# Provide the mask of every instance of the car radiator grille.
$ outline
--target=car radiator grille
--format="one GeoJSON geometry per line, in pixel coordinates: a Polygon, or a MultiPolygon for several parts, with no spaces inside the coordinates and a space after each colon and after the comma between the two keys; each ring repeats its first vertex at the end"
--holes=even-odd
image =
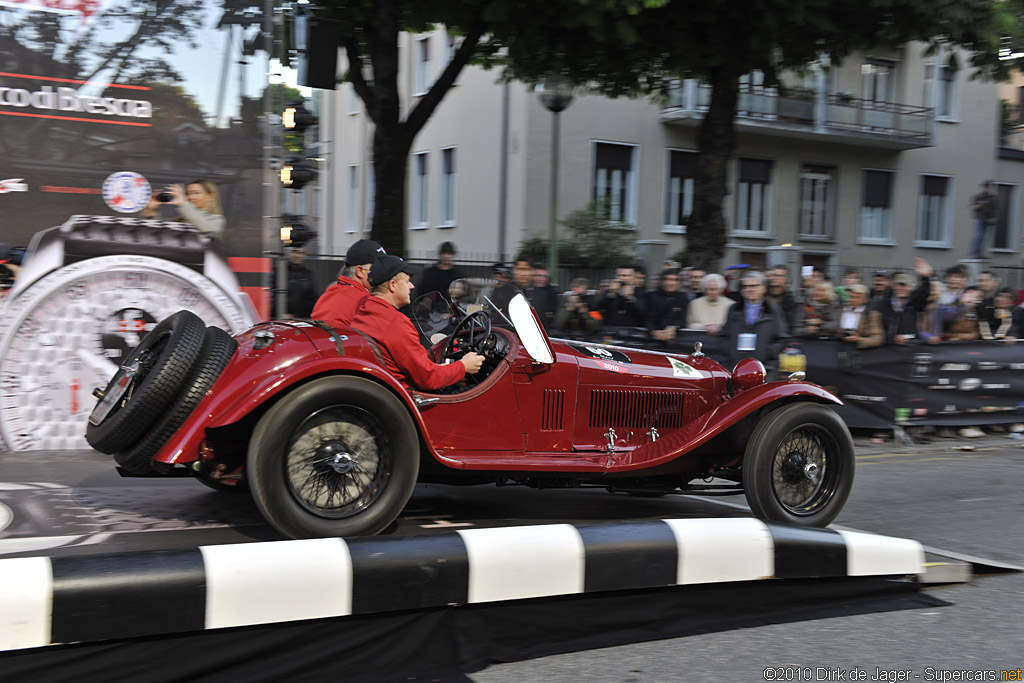
{"type": "Polygon", "coordinates": [[[693,416],[687,415],[687,392],[647,390],[593,390],[591,393],[589,426],[595,428],[626,428],[645,429],[653,427],[660,429],[677,429],[683,426],[685,418],[693,416]]]}

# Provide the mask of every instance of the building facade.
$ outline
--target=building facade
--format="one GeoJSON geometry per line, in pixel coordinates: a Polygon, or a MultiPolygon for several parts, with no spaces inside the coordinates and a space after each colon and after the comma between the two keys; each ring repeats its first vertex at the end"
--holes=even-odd
{"type": "MultiPolygon", "coordinates": [[[[971,79],[965,55],[956,51],[924,57],[925,45],[916,42],[896,52],[853,55],[837,65],[823,61],[771,88],[758,72],[742,80],[735,157],[731,164],[725,216],[729,232],[722,267],[742,262],[758,268],[775,264],[822,266],[834,273],[842,266],[906,268],[919,256],[941,268],[968,258],[974,223],[969,201],[984,180],[995,181],[1000,199],[998,218],[988,237],[985,266],[1021,265],[1021,184],[1024,166],[1019,154],[1007,153],[1000,99],[1017,96],[998,84],[971,79]]],[[[431,258],[441,241],[454,241],[463,257],[509,258],[525,237],[548,235],[553,117],[528,85],[497,83],[498,73],[468,66],[415,141],[409,165],[406,250],[412,257],[431,258]]],[[[633,225],[639,257],[653,267],[685,246],[687,217],[692,203],[695,137],[710,94],[704,83],[678,82],[667,101],[579,95],[560,117],[558,214],[560,218],[600,196],[609,196],[613,218],[633,225]]],[[[329,169],[324,190],[322,251],[341,254],[353,240],[368,235],[373,199],[372,126],[350,84],[342,84],[322,102],[329,169]]],[[[442,31],[402,36],[402,103],[408,112],[443,68],[455,43],[442,31]]]]}

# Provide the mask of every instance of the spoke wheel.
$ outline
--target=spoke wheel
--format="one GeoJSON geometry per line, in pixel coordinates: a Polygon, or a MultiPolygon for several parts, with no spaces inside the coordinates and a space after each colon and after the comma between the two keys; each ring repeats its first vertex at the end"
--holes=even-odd
{"type": "Polygon", "coordinates": [[[260,419],[251,438],[245,474],[256,503],[269,522],[282,533],[295,538],[368,535],[378,533],[394,521],[410,497],[418,475],[419,459],[419,437],[408,410],[388,389],[368,379],[353,377],[324,377],[299,386],[281,399],[260,419]]]}
{"type": "Polygon", "coordinates": [[[790,404],[766,414],[751,435],[743,461],[743,483],[748,502],[753,512],[761,519],[807,526],[826,526],[839,514],[851,491],[854,472],[854,448],[848,429],[834,411],[820,404],[790,404]]]}
{"type": "Polygon", "coordinates": [[[331,406],[309,417],[296,429],[290,442],[285,460],[286,475],[292,495],[301,506],[314,514],[328,518],[341,519],[357,514],[377,501],[391,477],[393,465],[390,440],[379,420],[361,408],[350,406],[331,406]]]}
{"type": "Polygon", "coordinates": [[[830,489],[837,483],[829,466],[826,442],[830,438],[815,426],[804,426],[789,433],[778,448],[772,466],[772,484],[775,495],[781,505],[794,514],[808,514],[813,512],[817,506],[826,500],[830,489]]]}

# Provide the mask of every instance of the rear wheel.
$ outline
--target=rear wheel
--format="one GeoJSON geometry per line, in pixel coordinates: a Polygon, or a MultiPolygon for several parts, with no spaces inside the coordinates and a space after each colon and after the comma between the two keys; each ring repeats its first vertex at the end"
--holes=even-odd
{"type": "Polygon", "coordinates": [[[385,388],[370,380],[353,377],[329,377],[311,381],[284,397],[261,418],[251,438],[245,477],[261,512],[276,529],[291,537],[358,536],[378,533],[394,521],[410,497],[418,475],[419,446],[415,425],[402,403],[385,388]]]}
{"type": "Polygon", "coordinates": [[[155,423],[183,386],[204,344],[205,326],[199,317],[187,310],[182,310],[170,316],[154,327],[129,354],[104,391],[105,395],[112,396],[123,390],[116,402],[98,424],[87,423],[86,438],[91,447],[101,452],[110,454],[130,447],[155,423]]]}
{"type": "Polygon", "coordinates": [[[742,465],[743,485],[747,500],[754,514],[761,519],[805,526],[825,527],[836,518],[849,496],[854,476],[854,446],[847,427],[834,411],[822,405],[797,403],[786,406],[765,415],[755,429],[748,443],[742,465]]]}

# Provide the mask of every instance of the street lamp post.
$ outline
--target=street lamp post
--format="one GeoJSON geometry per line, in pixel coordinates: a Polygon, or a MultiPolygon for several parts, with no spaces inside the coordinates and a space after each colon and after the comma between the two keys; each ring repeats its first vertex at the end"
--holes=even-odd
{"type": "Polygon", "coordinates": [[[558,74],[552,74],[547,76],[537,89],[542,103],[553,114],[552,125],[551,153],[550,197],[548,269],[552,283],[558,282],[559,261],[557,231],[557,223],[559,148],[560,121],[559,114],[573,102],[572,83],[568,78],[558,74]]]}

